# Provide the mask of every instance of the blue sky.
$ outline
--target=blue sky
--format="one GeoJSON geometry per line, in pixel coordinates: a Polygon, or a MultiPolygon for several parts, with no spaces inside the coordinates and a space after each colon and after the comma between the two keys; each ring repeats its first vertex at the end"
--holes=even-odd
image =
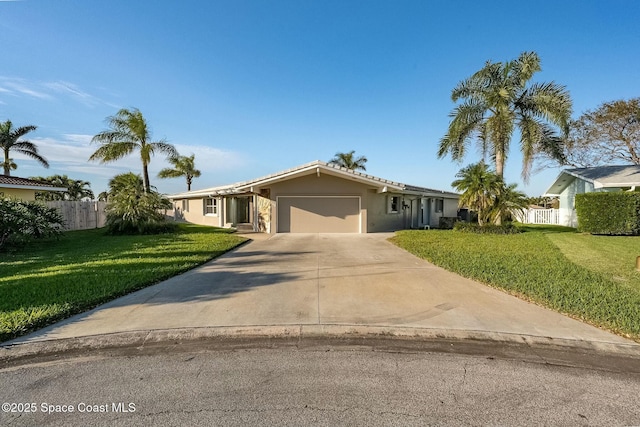
{"type": "MultiPolygon", "coordinates": [[[[410,184],[448,190],[459,168],[480,158],[474,149],[461,164],[436,157],[437,146],[449,123],[451,88],[490,61],[514,60],[522,51],[537,51],[544,69],[533,78],[537,81],[554,81],[568,87],[574,102],[574,118],[606,101],[640,96],[640,1],[347,1],[243,1],[147,1],[111,0],[107,1],[25,0],[0,2],[0,121],[11,119],[15,126],[34,124],[39,130],[28,135],[52,165],[49,169],[15,155],[18,176],[63,174],[90,181],[96,194],[106,188],[108,179],[118,173],[142,170],[136,154],[116,163],[102,165],[86,161],[97,146],[89,144],[92,136],[106,128],[105,118],[123,107],[138,107],[150,123],[155,139],[166,138],[184,155],[194,154],[202,176],[194,181],[194,189],[246,180],[319,159],[327,161],[337,152],[353,150],[368,157],[367,171],[374,175],[410,184]]],[[[515,139],[506,165],[506,178],[530,195],[541,195],[560,170],[552,169],[533,175],[527,186],[520,181],[521,159],[515,139]]],[[[159,180],[154,175],[168,165],[161,155],[151,161],[152,184],[166,194],[185,190],[186,185],[182,179],[159,180]]]]}

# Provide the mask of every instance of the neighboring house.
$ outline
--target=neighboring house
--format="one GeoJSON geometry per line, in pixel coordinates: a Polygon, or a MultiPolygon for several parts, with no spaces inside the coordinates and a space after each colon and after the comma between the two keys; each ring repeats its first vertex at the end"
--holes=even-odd
{"type": "Polygon", "coordinates": [[[246,182],[171,195],[175,219],[194,223],[271,233],[369,233],[411,228],[438,227],[440,217],[457,217],[458,194],[402,184],[320,161],[316,161],[246,182]]]}
{"type": "Polygon", "coordinates": [[[577,218],[575,210],[575,195],[588,192],[634,190],[640,186],[640,166],[600,166],[602,167],[580,168],[563,170],[543,196],[559,196],[559,225],[577,227],[577,218]]]}
{"type": "Polygon", "coordinates": [[[55,187],[50,184],[25,178],[13,177],[15,176],[0,175],[0,198],[11,197],[15,197],[27,201],[31,201],[35,200],[35,193],[45,191],[66,191],[66,188],[59,187],[55,187]]]}

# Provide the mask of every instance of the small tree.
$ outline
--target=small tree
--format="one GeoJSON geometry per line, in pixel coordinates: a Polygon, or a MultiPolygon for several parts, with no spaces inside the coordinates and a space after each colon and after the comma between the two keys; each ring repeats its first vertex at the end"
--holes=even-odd
{"type": "Polygon", "coordinates": [[[365,165],[368,160],[365,156],[361,156],[355,157],[355,150],[345,153],[339,152],[335,154],[334,158],[329,161],[330,164],[334,164],[351,170],[361,170],[365,171],[366,169],[365,165]]]}
{"type": "Polygon", "coordinates": [[[195,168],[195,155],[188,156],[178,156],[169,158],[168,161],[175,167],[171,168],[163,168],[158,174],[158,178],[176,178],[185,177],[187,185],[187,191],[190,191],[193,178],[200,177],[201,175],[201,171],[195,168]]]}
{"type": "Polygon", "coordinates": [[[110,188],[106,210],[107,217],[106,222],[107,232],[111,234],[152,234],[170,231],[175,228],[175,224],[167,222],[160,210],[172,208],[171,202],[160,194],[152,189],[145,191],[143,180],[139,176],[131,173],[117,175],[108,182],[110,188]]]}
{"type": "Polygon", "coordinates": [[[465,167],[456,174],[457,180],[452,183],[453,188],[462,193],[459,200],[459,206],[466,206],[478,213],[478,225],[493,224],[500,225],[504,221],[509,219],[517,212],[525,208],[528,203],[526,196],[516,189],[516,184],[505,184],[501,178],[482,161],[465,167]]]}
{"type": "Polygon", "coordinates": [[[462,193],[459,199],[459,207],[466,206],[478,214],[478,221],[479,225],[483,225],[490,220],[490,210],[492,206],[494,196],[501,186],[501,181],[493,171],[483,162],[479,162],[468,166],[460,170],[456,175],[457,179],[452,184],[453,188],[462,193]]]}
{"type": "Polygon", "coordinates": [[[503,222],[512,220],[515,215],[524,211],[528,205],[528,200],[526,196],[523,192],[517,190],[517,185],[514,183],[506,185],[503,181],[500,187],[494,196],[493,203],[489,211],[489,220],[495,224],[502,224],[503,222]]]}

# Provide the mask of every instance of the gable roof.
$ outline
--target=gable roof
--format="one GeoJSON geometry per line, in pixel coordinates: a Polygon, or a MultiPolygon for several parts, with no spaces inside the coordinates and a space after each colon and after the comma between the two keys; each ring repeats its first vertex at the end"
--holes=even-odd
{"type": "Polygon", "coordinates": [[[55,187],[48,183],[43,182],[29,179],[11,176],[4,175],[0,175],[0,188],[28,189],[32,190],[49,191],[65,191],[68,189],[61,187],[55,187]]]}
{"type": "Polygon", "coordinates": [[[640,166],[636,165],[625,165],[621,166],[606,166],[586,168],[564,169],[547,190],[545,195],[558,195],[577,178],[593,184],[595,189],[606,188],[614,188],[640,186],[640,166]]]}
{"type": "Polygon", "coordinates": [[[317,160],[312,162],[255,179],[228,185],[209,188],[176,194],[167,196],[171,199],[209,197],[218,195],[237,194],[252,192],[257,188],[276,182],[283,181],[311,174],[318,174],[322,173],[356,181],[376,188],[380,192],[396,192],[412,194],[435,195],[442,197],[459,198],[459,194],[456,193],[409,185],[373,176],[365,173],[352,170],[322,161],[317,160]]]}

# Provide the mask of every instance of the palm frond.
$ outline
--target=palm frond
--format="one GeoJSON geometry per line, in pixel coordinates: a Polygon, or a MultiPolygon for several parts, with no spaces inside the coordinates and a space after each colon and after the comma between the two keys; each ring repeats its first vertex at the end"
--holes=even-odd
{"type": "Polygon", "coordinates": [[[570,117],[572,112],[572,102],[568,91],[565,86],[558,85],[553,82],[547,83],[536,83],[523,92],[516,104],[519,110],[536,116],[544,119],[554,124],[560,128],[564,134],[568,134],[570,117]]]}
{"type": "Polygon", "coordinates": [[[483,121],[486,108],[483,104],[469,100],[454,109],[450,115],[453,119],[450,124],[447,134],[441,139],[438,151],[438,157],[441,158],[450,153],[453,160],[458,160],[463,159],[468,141],[478,130],[483,121]]]}
{"type": "Polygon", "coordinates": [[[105,163],[118,160],[132,153],[139,146],[133,142],[124,142],[114,142],[105,144],[98,148],[89,158],[90,161],[100,161],[101,163],[105,163]]]}

